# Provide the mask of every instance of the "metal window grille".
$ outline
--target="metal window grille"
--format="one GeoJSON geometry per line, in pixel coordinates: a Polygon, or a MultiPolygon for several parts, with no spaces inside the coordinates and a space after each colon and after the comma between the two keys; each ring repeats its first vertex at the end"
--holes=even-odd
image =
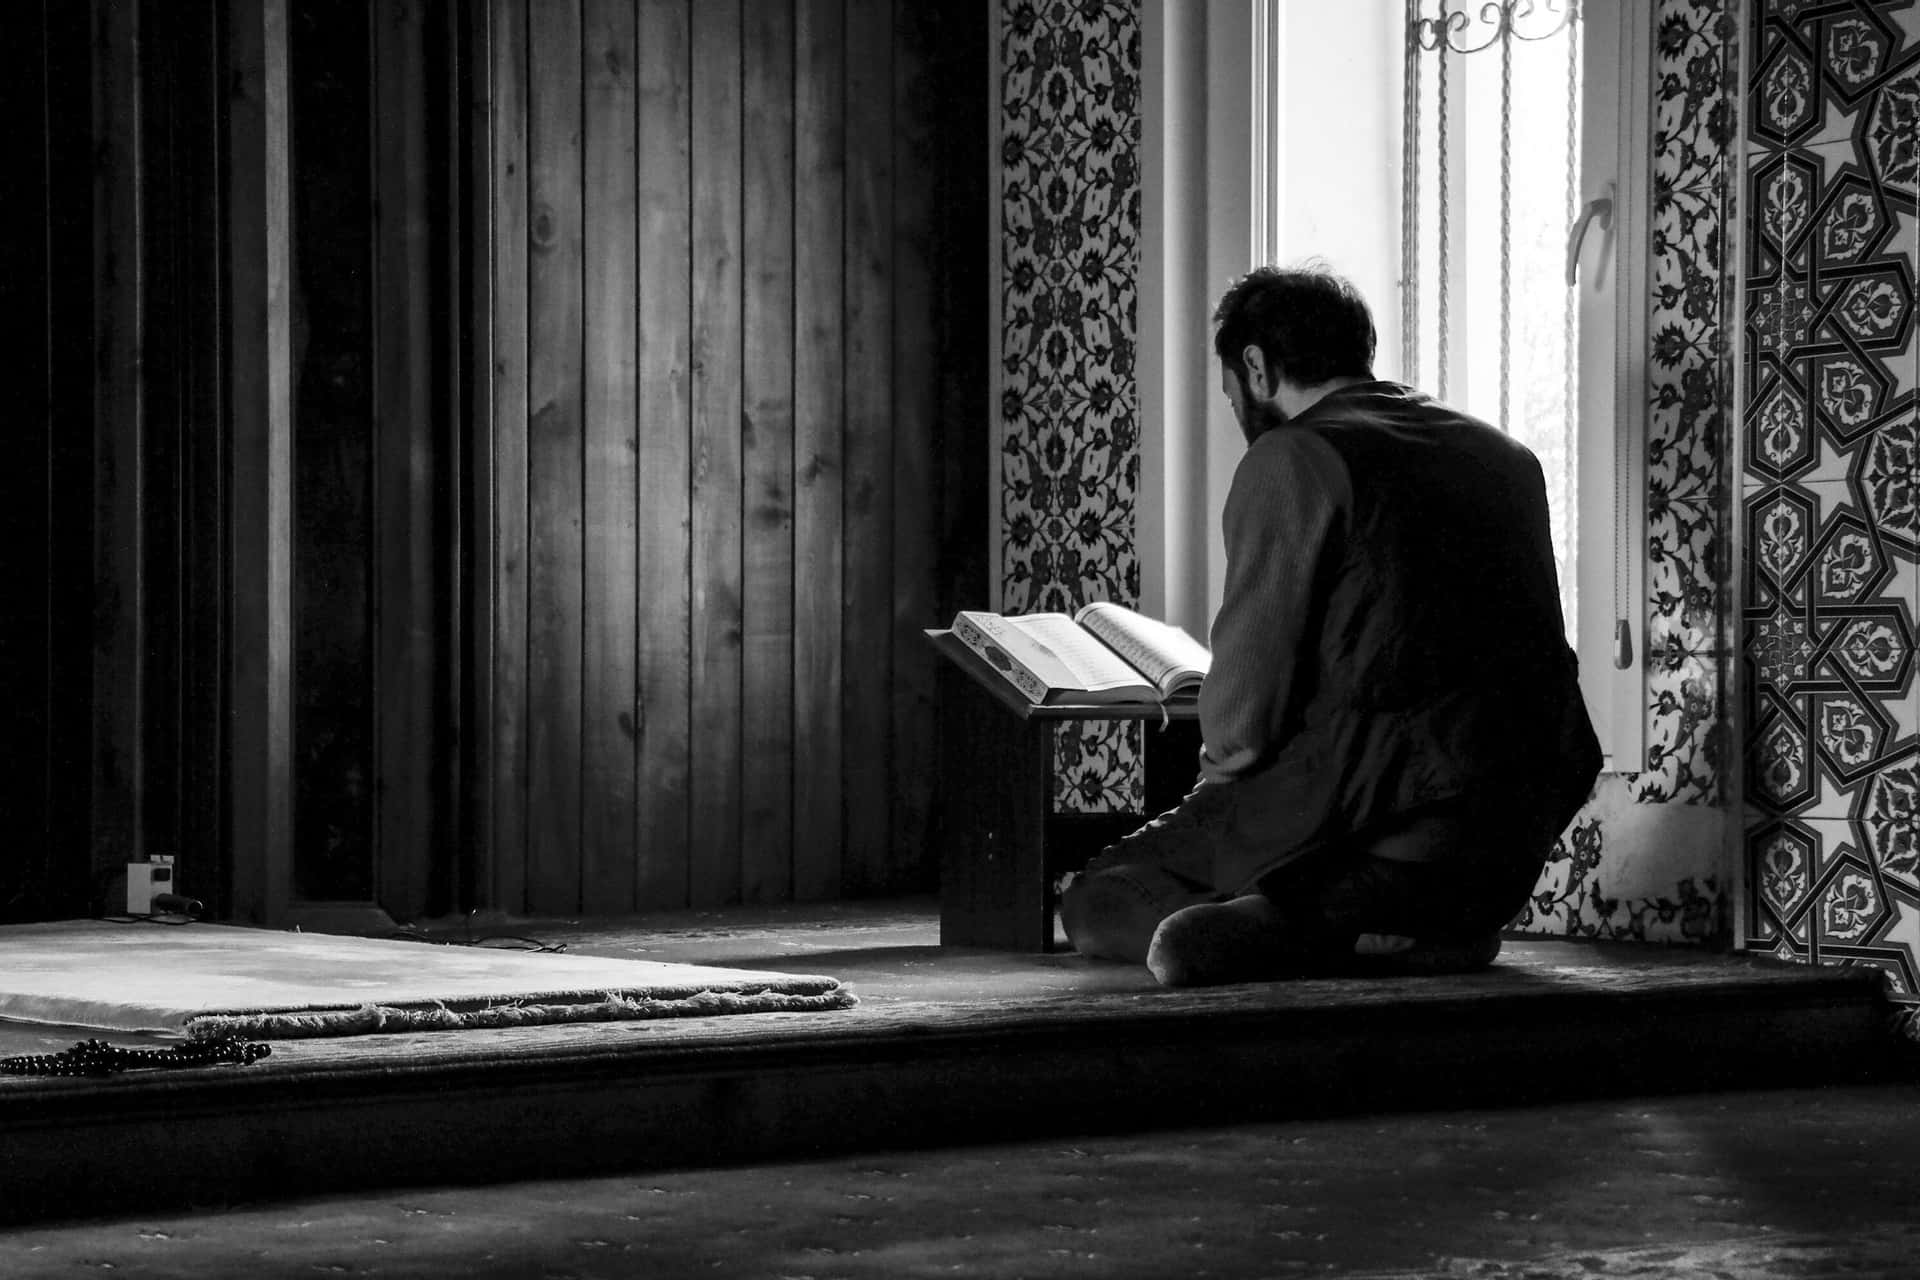
{"type": "Polygon", "coordinates": [[[1582,70],[1580,0],[1406,0],[1402,361],[1407,380],[1499,426],[1532,448],[1546,472],[1564,610],[1571,631],[1576,614],[1572,563],[1577,505],[1578,316],[1575,295],[1567,287],[1567,233],[1580,206],[1582,70]]]}

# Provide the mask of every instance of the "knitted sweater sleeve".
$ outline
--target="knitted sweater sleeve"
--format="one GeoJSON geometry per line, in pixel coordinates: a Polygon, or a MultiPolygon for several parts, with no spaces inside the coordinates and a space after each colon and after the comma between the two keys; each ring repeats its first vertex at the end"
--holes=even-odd
{"type": "Polygon", "coordinates": [[[1236,470],[1223,513],[1226,566],[1223,600],[1210,630],[1211,668],[1199,696],[1203,742],[1201,773],[1206,781],[1230,781],[1267,763],[1295,729],[1307,694],[1299,677],[1319,639],[1307,631],[1317,612],[1313,595],[1322,564],[1351,504],[1351,483],[1345,466],[1336,451],[1315,433],[1282,427],[1269,431],[1252,444],[1236,470]]]}

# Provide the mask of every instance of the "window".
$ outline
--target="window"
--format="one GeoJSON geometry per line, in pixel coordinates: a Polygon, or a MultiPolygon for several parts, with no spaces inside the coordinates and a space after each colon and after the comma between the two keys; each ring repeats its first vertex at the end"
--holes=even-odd
{"type": "Polygon", "coordinates": [[[1142,467],[1138,529],[1143,605],[1202,634],[1218,601],[1223,569],[1215,514],[1243,445],[1213,379],[1208,315],[1221,287],[1254,262],[1322,257],[1354,280],[1374,307],[1380,343],[1376,372],[1428,389],[1516,432],[1548,465],[1565,600],[1589,702],[1611,768],[1633,769],[1644,756],[1644,395],[1614,390],[1645,387],[1648,10],[1635,0],[1357,0],[1317,5],[1280,0],[1146,0],[1143,5],[1142,254],[1139,312],[1142,467]],[[1570,227],[1611,184],[1612,207],[1588,221],[1573,290],[1566,284],[1570,227]],[[1623,622],[1632,654],[1618,667],[1623,622]]]}
{"type": "Polygon", "coordinates": [[[1633,5],[1619,0],[1407,0],[1403,91],[1402,364],[1408,380],[1501,427],[1533,449],[1546,471],[1563,607],[1600,737],[1617,769],[1643,757],[1644,501],[1640,455],[1642,396],[1614,394],[1644,348],[1644,265],[1646,185],[1644,100],[1646,40],[1626,38],[1633,5]]]}

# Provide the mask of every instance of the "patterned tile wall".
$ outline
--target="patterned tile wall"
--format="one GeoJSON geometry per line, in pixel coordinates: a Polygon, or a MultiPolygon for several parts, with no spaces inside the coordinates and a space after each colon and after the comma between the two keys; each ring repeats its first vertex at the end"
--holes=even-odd
{"type": "MultiPolygon", "coordinates": [[[[1725,939],[1730,891],[1720,870],[1725,788],[1732,752],[1723,687],[1733,641],[1727,611],[1730,573],[1729,358],[1734,279],[1726,248],[1737,205],[1731,150],[1738,112],[1738,0],[1658,0],[1653,7],[1656,200],[1650,375],[1648,754],[1643,771],[1605,777],[1549,863],[1533,904],[1515,925],[1525,931],[1677,942],[1725,939]]],[[[1138,425],[1133,363],[1139,225],[1139,19],[1137,0],[1000,1],[1001,308],[1001,576],[1004,609],[1070,609],[1090,599],[1136,600],[1139,568],[1133,547],[1138,425]]],[[[1099,733],[1060,735],[1061,809],[1135,810],[1141,802],[1136,740],[1099,733]]]]}
{"type": "Polygon", "coordinates": [[[1653,181],[1648,329],[1647,554],[1647,755],[1638,772],[1606,775],[1555,851],[1530,906],[1512,926],[1525,932],[1680,943],[1726,942],[1731,934],[1731,892],[1721,866],[1727,784],[1734,755],[1726,692],[1731,636],[1731,390],[1736,278],[1728,247],[1738,214],[1735,134],[1739,103],[1738,0],[1658,0],[1648,8],[1652,42],[1651,131],[1653,181]]]}
{"type": "MultiPolygon", "coordinates": [[[[1137,605],[1140,585],[1135,536],[1140,457],[1135,360],[1141,214],[1140,143],[1140,18],[1137,0],[1000,0],[1000,417],[999,428],[1002,609],[1006,612],[1065,611],[1100,599],[1137,605]]],[[[1065,727],[1056,734],[1057,810],[1137,813],[1145,802],[1137,725],[1065,727]]]]}
{"type": "Polygon", "coordinates": [[[1749,18],[1751,53],[1745,134],[1748,208],[1744,441],[1740,507],[1749,552],[1742,568],[1747,771],[1745,837],[1752,891],[1749,927],[1755,947],[1801,961],[1869,964],[1883,969],[1901,995],[1920,993],[1920,851],[1915,840],[1920,789],[1920,710],[1914,676],[1915,613],[1920,601],[1920,507],[1916,507],[1916,393],[1920,388],[1920,348],[1915,339],[1917,141],[1920,137],[1920,4],[1913,0],[1754,0],[1749,18]]]}

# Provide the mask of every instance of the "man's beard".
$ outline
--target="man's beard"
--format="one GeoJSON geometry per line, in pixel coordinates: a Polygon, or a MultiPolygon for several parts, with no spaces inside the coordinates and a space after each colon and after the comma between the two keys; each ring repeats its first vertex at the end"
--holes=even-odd
{"type": "Polygon", "coordinates": [[[1247,407],[1247,421],[1244,428],[1249,444],[1269,431],[1286,424],[1288,416],[1277,404],[1252,402],[1250,398],[1247,407]]]}

